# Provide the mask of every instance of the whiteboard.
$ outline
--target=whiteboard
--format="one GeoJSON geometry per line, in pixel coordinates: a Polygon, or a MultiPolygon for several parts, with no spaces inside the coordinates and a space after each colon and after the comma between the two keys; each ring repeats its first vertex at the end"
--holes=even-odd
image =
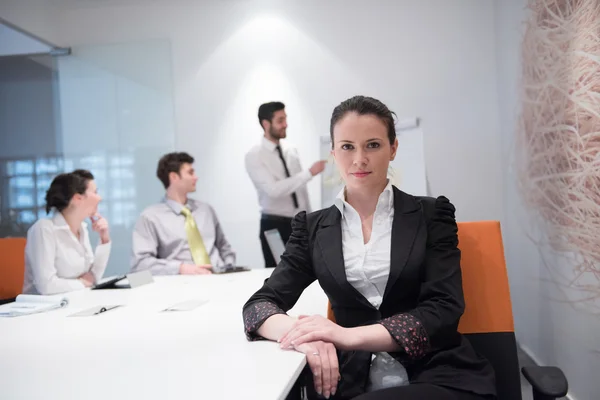
{"type": "MultiPolygon", "coordinates": [[[[389,177],[394,185],[404,192],[414,195],[421,196],[428,195],[427,188],[423,133],[421,127],[415,126],[410,126],[397,131],[397,136],[399,145],[395,159],[391,163],[391,169],[389,177]]],[[[321,205],[323,208],[330,207],[333,203],[335,198],[343,187],[343,183],[339,174],[335,166],[333,158],[330,154],[331,144],[329,136],[322,136],[320,140],[320,155],[322,159],[327,159],[328,162],[324,171],[321,175],[321,205]]]]}

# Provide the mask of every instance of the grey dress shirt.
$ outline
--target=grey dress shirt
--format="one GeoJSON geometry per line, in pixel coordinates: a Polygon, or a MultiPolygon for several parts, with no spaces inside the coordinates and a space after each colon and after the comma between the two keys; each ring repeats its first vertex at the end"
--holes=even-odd
{"type": "MultiPolygon", "coordinates": [[[[149,207],[144,210],[136,224],[133,234],[131,265],[131,272],[149,270],[154,275],[173,275],[179,273],[179,268],[182,263],[194,264],[190,250],[185,229],[185,216],[181,213],[182,205],[172,200],[166,198],[160,203],[149,207]]],[[[188,199],[186,205],[191,211],[202,237],[212,265],[217,268],[227,264],[235,265],[236,256],[222,230],[214,210],[210,205],[193,199],[188,199]]]]}

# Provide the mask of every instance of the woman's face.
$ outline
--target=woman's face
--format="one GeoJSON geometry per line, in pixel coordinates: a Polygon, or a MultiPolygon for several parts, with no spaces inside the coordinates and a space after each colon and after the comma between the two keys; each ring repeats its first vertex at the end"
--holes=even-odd
{"type": "Polygon", "coordinates": [[[376,115],[360,115],[354,112],[349,112],[334,125],[333,132],[334,145],[332,151],[337,167],[348,189],[355,190],[373,190],[385,185],[389,164],[395,157],[398,144],[397,138],[390,146],[386,124],[376,115]]]}
{"type": "Polygon", "coordinates": [[[98,205],[102,198],[97,192],[97,188],[96,184],[94,180],[89,180],[87,186],[87,188],[84,194],[76,194],[73,199],[75,202],[75,206],[81,209],[83,214],[87,217],[91,217],[97,213],[98,205]]]}

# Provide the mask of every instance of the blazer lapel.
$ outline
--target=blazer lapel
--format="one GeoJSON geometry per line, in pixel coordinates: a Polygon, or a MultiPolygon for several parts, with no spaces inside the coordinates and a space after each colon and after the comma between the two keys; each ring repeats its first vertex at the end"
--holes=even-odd
{"type": "Polygon", "coordinates": [[[413,247],[416,236],[419,228],[422,215],[418,204],[413,197],[406,194],[393,186],[394,194],[394,219],[392,224],[390,273],[384,294],[384,298],[388,294],[405,267],[413,247]]]}
{"type": "Polygon", "coordinates": [[[338,284],[349,294],[356,298],[363,305],[367,307],[374,308],[360,292],[359,292],[348,282],[345,269],[345,264],[343,254],[341,223],[341,215],[338,209],[334,205],[328,209],[327,215],[320,224],[320,228],[316,235],[316,241],[328,269],[338,284]]]}

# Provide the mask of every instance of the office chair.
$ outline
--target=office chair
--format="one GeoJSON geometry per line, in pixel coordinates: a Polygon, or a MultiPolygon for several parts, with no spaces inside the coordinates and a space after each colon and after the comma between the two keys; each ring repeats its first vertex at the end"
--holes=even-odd
{"type": "MultiPolygon", "coordinates": [[[[461,264],[465,305],[465,311],[459,323],[459,331],[467,337],[475,350],[488,359],[495,370],[498,396],[498,400],[522,400],[517,350],[510,295],[500,225],[499,221],[458,222],[459,247],[462,253],[461,264]]],[[[523,367],[522,373],[532,386],[534,400],[553,400],[566,395],[568,390],[568,382],[562,371],[555,367],[523,367]]],[[[336,321],[332,310],[328,304],[327,316],[330,320],[336,321]]]]}
{"type": "Polygon", "coordinates": [[[26,238],[2,238],[0,241],[0,304],[14,301],[14,300],[22,291],[24,278],[25,262],[25,250],[26,238]]]}

